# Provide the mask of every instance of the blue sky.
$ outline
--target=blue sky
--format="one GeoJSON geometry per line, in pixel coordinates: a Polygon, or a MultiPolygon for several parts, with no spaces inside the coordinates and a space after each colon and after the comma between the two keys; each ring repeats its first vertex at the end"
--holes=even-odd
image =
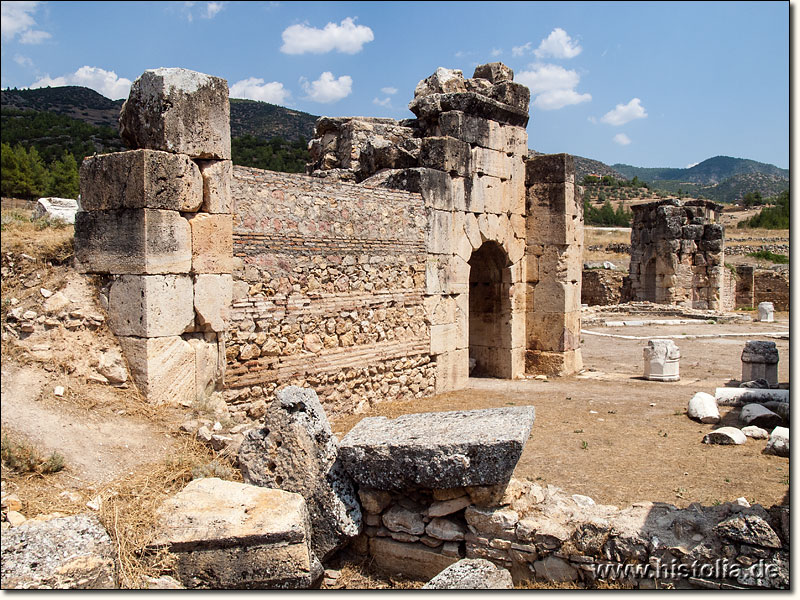
{"type": "Polygon", "coordinates": [[[406,118],[414,116],[406,109],[417,83],[440,66],[462,70],[468,78],[477,64],[500,60],[515,69],[516,79],[533,89],[528,146],[544,153],[567,152],[611,163],[619,162],[648,167],[684,167],[721,154],[789,167],[789,2],[755,2],[429,2],[2,2],[2,46],[0,84],[3,88],[54,85],[87,85],[112,98],[126,97],[129,83],[150,67],[183,67],[226,78],[234,97],[257,98],[319,115],[355,115],[406,118]]]}

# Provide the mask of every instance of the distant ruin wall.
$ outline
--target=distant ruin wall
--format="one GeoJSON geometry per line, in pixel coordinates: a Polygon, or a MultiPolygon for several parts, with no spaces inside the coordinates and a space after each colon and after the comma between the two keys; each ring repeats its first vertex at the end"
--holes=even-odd
{"type": "Polygon", "coordinates": [[[757,270],[754,275],[754,297],[752,306],[757,307],[760,302],[772,302],[776,311],[789,311],[790,289],[788,272],[782,273],[767,269],[763,270],[757,270]]]}
{"type": "Polygon", "coordinates": [[[324,400],[329,413],[354,410],[361,402],[429,396],[434,393],[434,377],[429,355],[430,334],[423,306],[426,261],[425,244],[426,217],[420,194],[326,181],[310,177],[235,166],[232,181],[234,204],[234,294],[227,354],[226,398],[234,411],[241,410],[257,415],[278,385],[312,385],[324,400]]]}
{"type": "Polygon", "coordinates": [[[581,296],[581,302],[590,306],[601,306],[619,304],[621,301],[621,295],[624,272],[607,269],[584,269],[582,273],[581,296]]]}

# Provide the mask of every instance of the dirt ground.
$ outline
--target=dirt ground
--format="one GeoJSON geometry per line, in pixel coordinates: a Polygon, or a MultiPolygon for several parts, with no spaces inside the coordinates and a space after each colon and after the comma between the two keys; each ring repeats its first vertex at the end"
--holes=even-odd
{"type": "MultiPolygon", "coordinates": [[[[722,422],[716,426],[697,423],[685,415],[688,400],[699,390],[713,394],[715,389],[741,377],[741,350],[748,337],[679,339],[681,380],[677,382],[654,382],[641,379],[643,365],[642,350],[649,337],[689,334],[788,332],[788,313],[782,313],[775,324],[741,323],[638,327],[591,327],[588,331],[644,337],[643,341],[583,335],[584,374],[546,380],[523,380],[471,379],[469,389],[436,396],[423,401],[384,403],[369,413],[348,417],[333,424],[337,434],[343,435],[365,416],[394,416],[416,412],[462,410],[529,404],[536,407],[536,424],[513,475],[555,485],[571,493],[586,494],[600,503],[623,507],[637,501],[662,501],[684,507],[696,501],[707,505],[743,497],[766,506],[789,503],[789,459],[761,454],[767,441],[749,439],[744,446],[702,445],[703,435],[723,425],[736,425],[739,408],[720,407],[722,422]]],[[[778,339],[780,383],[789,381],[789,341],[778,339]]]]}

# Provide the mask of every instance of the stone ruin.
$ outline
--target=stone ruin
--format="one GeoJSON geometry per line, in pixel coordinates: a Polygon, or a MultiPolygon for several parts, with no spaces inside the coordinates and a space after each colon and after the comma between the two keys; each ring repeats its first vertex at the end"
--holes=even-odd
{"type": "Polygon", "coordinates": [[[120,117],[122,136],[133,150],[88,158],[81,167],[81,207],[75,226],[76,261],[81,272],[101,275],[112,331],[118,336],[139,388],[149,401],[187,403],[221,390],[236,420],[261,417],[279,384],[314,385],[334,414],[385,399],[419,398],[464,387],[473,363],[473,375],[515,378],[530,374],[564,375],[580,369],[580,273],[583,238],[582,205],[571,156],[560,154],[528,157],[526,129],[530,93],[501,62],[477,67],[471,80],[458,71],[440,69],[419,84],[410,107],[417,119],[320,118],[311,145],[310,177],[230,166],[229,101],[225,80],[181,69],[147,70],[133,85],[120,117]]]}
{"type": "Polygon", "coordinates": [[[647,301],[699,309],[722,310],[724,276],[724,227],[716,222],[723,206],[704,200],[683,201],[672,199],[633,206],[629,276],[623,283],[623,297],[628,301],[647,301]]]}

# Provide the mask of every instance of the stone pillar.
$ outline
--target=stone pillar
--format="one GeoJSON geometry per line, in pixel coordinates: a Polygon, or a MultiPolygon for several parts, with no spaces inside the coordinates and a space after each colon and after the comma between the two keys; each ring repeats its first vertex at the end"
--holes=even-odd
{"type": "Polygon", "coordinates": [[[579,189],[575,184],[574,159],[566,154],[536,156],[526,161],[526,297],[526,372],[534,374],[561,375],[576,372],[582,368],[580,345],[582,258],[583,246],[583,208],[579,189]]]}
{"type": "Polygon", "coordinates": [[[660,339],[649,340],[647,347],[643,348],[644,366],[644,378],[648,380],[657,381],[677,381],[680,379],[679,372],[679,365],[680,353],[679,349],[672,340],[660,339]]]}
{"type": "Polygon", "coordinates": [[[741,356],[742,364],[742,382],[751,381],[758,379],[764,379],[771,385],[777,385],[778,381],[777,367],[779,360],[779,354],[775,342],[767,341],[752,341],[747,341],[741,356]]]}
{"type": "Polygon", "coordinates": [[[758,304],[758,321],[763,322],[774,322],[774,306],[772,302],[762,302],[758,304]]]}
{"type": "Polygon", "coordinates": [[[80,171],[81,211],[75,216],[75,262],[79,271],[108,276],[108,322],[113,334],[117,335],[138,388],[148,401],[189,404],[221,387],[225,368],[224,340],[232,292],[232,222],[230,188],[231,167],[228,87],[225,80],[187,70],[162,68],[147,71],[135,81],[120,116],[121,136],[133,150],[85,158],[80,171]]]}

